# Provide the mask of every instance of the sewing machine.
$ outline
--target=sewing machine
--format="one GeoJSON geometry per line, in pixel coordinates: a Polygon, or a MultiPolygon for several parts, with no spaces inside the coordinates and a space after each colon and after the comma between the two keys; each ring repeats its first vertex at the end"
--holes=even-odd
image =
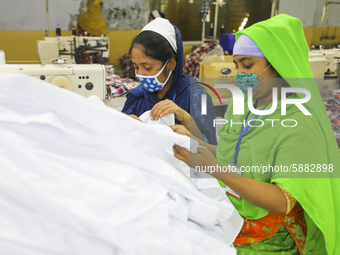
{"type": "Polygon", "coordinates": [[[50,63],[52,59],[60,59],[58,58],[66,59],[67,64],[81,64],[81,60],[83,56],[89,56],[91,64],[91,56],[95,62],[102,64],[106,63],[109,56],[109,38],[105,36],[99,37],[77,36],[59,36],[57,37],[45,37],[43,41],[37,41],[38,51],[40,62],[45,64],[50,63]]]}
{"type": "Polygon", "coordinates": [[[340,48],[328,49],[324,49],[321,45],[319,49],[312,48],[309,52],[309,60],[314,77],[320,93],[323,98],[334,97],[327,91],[334,89],[339,89],[340,79],[339,80],[340,71],[339,73],[340,59],[340,48]]]}
{"type": "Polygon", "coordinates": [[[80,65],[74,64],[65,64],[64,61],[59,59],[60,60],[54,60],[52,64],[8,64],[0,65],[0,74],[21,73],[29,75],[57,86],[74,92],[87,97],[94,95],[98,96],[103,101],[106,97],[106,71],[104,65],[96,64],[84,64],[80,65]]]}
{"type": "Polygon", "coordinates": [[[323,69],[324,71],[324,76],[327,77],[339,77],[340,54],[340,48],[326,49],[324,49],[321,45],[320,48],[316,50],[313,46],[309,53],[310,60],[315,58],[316,57],[325,59],[325,64],[323,69]]]}

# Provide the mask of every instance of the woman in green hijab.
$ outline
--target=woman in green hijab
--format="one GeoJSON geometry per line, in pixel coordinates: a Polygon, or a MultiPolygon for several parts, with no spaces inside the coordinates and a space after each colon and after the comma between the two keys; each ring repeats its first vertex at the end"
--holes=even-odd
{"type": "Polygon", "coordinates": [[[193,154],[175,144],[173,149],[175,156],[200,171],[210,170],[210,174],[220,180],[222,186],[227,186],[228,196],[245,221],[242,229],[234,244],[240,254],[321,254],[340,254],[340,218],[336,216],[340,209],[340,156],[336,141],[324,106],[313,77],[308,58],[308,46],[305,39],[301,21],[288,15],[281,14],[265,21],[259,22],[244,30],[237,33],[234,49],[234,62],[238,70],[236,81],[244,96],[244,114],[239,115],[233,114],[233,106],[239,98],[233,97],[228,107],[225,123],[219,130],[220,141],[217,147],[199,141],[206,148],[198,148],[198,154],[193,154]],[[300,100],[303,104],[292,104],[293,100],[300,100]],[[240,174],[234,173],[235,169],[239,169],[240,174]],[[252,113],[258,109],[257,115],[252,113]],[[275,94],[277,90],[277,101],[275,94]]]}

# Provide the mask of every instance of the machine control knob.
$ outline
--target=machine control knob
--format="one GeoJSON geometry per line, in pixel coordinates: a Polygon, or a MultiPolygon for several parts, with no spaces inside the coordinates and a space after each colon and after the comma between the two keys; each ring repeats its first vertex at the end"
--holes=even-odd
{"type": "Polygon", "coordinates": [[[40,78],[41,80],[45,80],[47,78],[43,75],[41,75],[40,78]]]}
{"type": "Polygon", "coordinates": [[[63,76],[55,76],[51,81],[50,83],[57,86],[68,90],[73,91],[73,89],[71,81],[67,78],[63,76]]]}
{"type": "Polygon", "coordinates": [[[94,86],[93,83],[89,82],[87,84],[86,82],[85,88],[88,90],[92,90],[94,86]]]}

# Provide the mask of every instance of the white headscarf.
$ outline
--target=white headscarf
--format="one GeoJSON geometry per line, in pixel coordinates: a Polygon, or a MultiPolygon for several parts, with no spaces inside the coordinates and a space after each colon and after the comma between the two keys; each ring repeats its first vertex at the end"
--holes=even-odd
{"type": "Polygon", "coordinates": [[[177,49],[176,38],[175,28],[173,26],[169,21],[169,20],[162,18],[156,18],[147,24],[141,31],[141,32],[146,31],[152,31],[157,33],[163,36],[170,44],[176,53],[177,53],[177,49]]]}

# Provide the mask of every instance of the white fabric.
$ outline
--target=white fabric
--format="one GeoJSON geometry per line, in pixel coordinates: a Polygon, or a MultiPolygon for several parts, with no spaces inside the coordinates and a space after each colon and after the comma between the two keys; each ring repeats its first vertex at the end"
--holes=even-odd
{"type": "MultiPolygon", "coordinates": [[[[1,254],[11,255],[64,254],[80,255],[95,254],[196,254],[236,254],[236,250],[230,246],[244,222],[225,195],[217,200],[203,194],[205,187],[200,188],[186,176],[191,171],[183,162],[176,159],[171,153],[171,148],[174,143],[187,147],[190,142],[189,138],[174,133],[169,127],[161,125],[147,125],[106,106],[96,97],[86,98],[74,93],[22,74],[0,75],[0,133],[0,240],[1,254]]],[[[211,188],[216,180],[211,178],[206,180],[205,186],[211,188]]],[[[215,190],[222,190],[216,185],[215,190]]]]}
{"type": "Polygon", "coordinates": [[[155,19],[148,23],[141,31],[141,32],[146,31],[152,31],[157,33],[163,36],[170,44],[176,53],[177,53],[177,49],[176,38],[175,28],[173,26],[169,21],[169,20],[162,18],[155,18],[155,19]]]}
{"type": "MultiPolygon", "coordinates": [[[[146,124],[157,125],[163,125],[168,126],[170,127],[175,125],[175,117],[174,113],[170,113],[165,116],[162,117],[157,120],[152,120],[150,114],[151,110],[149,110],[140,115],[139,118],[142,122],[146,124]]],[[[198,141],[191,138],[190,141],[187,137],[183,136],[180,136],[182,141],[177,140],[176,144],[180,143],[192,153],[197,153],[197,148],[203,146],[200,146],[198,141]]],[[[172,147],[165,151],[171,155],[173,155],[172,147]]],[[[171,133],[170,129],[165,132],[170,133],[171,133]]],[[[189,177],[189,171],[187,174],[188,174],[189,177]]]]}
{"type": "Polygon", "coordinates": [[[157,120],[152,120],[150,114],[151,110],[145,112],[140,116],[139,117],[142,121],[143,122],[149,124],[162,124],[168,126],[174,126],[175,124],[175,117],[174,113],[170,113],[162,117],[161,117],[157,120]]]}
{"type": "Polygon", "coordinates": [[[5,55],[4,51],[0,50],[0,65],[2,65],[6,64],[5,55]]]}

